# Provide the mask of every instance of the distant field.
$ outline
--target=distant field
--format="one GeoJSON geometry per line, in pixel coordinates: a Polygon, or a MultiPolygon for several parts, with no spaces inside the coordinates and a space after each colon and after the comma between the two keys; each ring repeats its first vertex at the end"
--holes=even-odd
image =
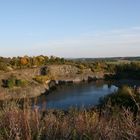
{"type": "Polygon", "coordinates": [[[112,64],[122,64],[120,63],[124,64],[128,64],[132,62],[140,63],[140,60],[118,60],[116,61],[108,61],[105,63],[112,64]]]}
{"type": "Polygon", "coordinates": [[[140,57],[111,57],[109,58],[84,58],[70,59],[70,60],[82,62],[87,62],[100,61],[107,62],[109,64],[118,64],[123,63],[127,64],[131,62],[140,62],[140,57]]]}
{"type": "Polygon", "coordinates": [[[122,63],[125,64],[123,63],[128,64],[132,62],[133,61],[127,60],[119,60],[117,61],[107,61],[108,64],[120,64],[122,63]]]}

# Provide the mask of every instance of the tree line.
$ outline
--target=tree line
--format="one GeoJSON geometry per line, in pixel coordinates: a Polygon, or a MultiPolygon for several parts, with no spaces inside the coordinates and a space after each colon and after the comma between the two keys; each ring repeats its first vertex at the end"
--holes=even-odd
{"type": "Polygon", "coordinates": [[[36,67],[49,64],[55,63],[59,64],[63,64],[65,62],[64,58],[63,58],[52,56],[48,57],[48,56],[39,55],[41,56],[28,57],[30,56],[18,57],[8,58],[0,57],[0,70],[5,71],[7,71],[11,69],[18,69],[27,68],[36,67]]]}

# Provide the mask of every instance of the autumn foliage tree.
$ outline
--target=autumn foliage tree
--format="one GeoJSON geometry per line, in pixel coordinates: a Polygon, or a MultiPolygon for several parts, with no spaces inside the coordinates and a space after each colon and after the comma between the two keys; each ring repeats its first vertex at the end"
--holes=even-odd
{"type": "Polygon", "coordinates": [[[21,65],[27,65],[28,63],[28,59],[24,57],[23,56],[20,60],[21,65]]]}

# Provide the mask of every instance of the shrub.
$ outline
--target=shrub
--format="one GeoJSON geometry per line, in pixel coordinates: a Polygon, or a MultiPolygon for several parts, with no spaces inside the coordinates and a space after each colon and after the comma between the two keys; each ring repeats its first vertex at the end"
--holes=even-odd
{"type": "Polygon", "coordinates": [[[5,87],[12,88],[13,88],[16,84],[15,85],[16,77],[12,75],[13,76],[11,76],[6,80],[5,85],[6,83],[5,87]]]}
{"type": "Polygon", "coordinates": [[[14,76],[9,77],[8,79],[4,80],[2,80],[3,84],[4,87],[11,88],[16,87],[20,87],[24,86],[28,84],[28,81],[27,80],[19,79],[18,79],[14,76]]]}
{"type": "Polygon", "coordinates": [[[6,64],[2,62],[0,62],[0,70],[5,71],[9,70],[8,69],[6,64]]]}
{"type": "Polygon", "coordinates": [[[137,111],[137,106],[136,102],[140,103],[140,98],[139,94],[136,93],[132,88],[125,86],[124,86],[121,88],[116,92],[112,94],[110,94],[106,96],[105,97],[100,99],[100,105],[103,106],[105,106],[109,101],[111,104],[111,106],[116,106],[116,105],[120,107],[125,107],[130,109],[134,111],[137,111]]]}
{"type": "Polygon", "coordinates": [[[27,65],[28,63],[28,62],[27,58],[23,57],[20,59],[21,66],[22,65],[27,65]]]}
{"type": "Polygon", "coordinates": [[[40,109],[36,106],[34,107],[29,105],[28,101],[23,104],[24,108],[22,109],[18,104],[11,102],[3,104],[3,108],[0,108],[0,139],[3,140],[60,140],[98,140],[98,139],[105,140],[138,140],[140,137],[140,114],[138,114],[135,121],[132,112],[129,110],[117,108],[111,108],[117,113],[111,113],[108,107],[104,108],[101,113],[97,109],[88,111],[84,109],[83,110],[71,109],[66,111],[56,110],[50,110],[48,109],[44,111],[40,109]]]}
{"type": "Polygon", "coordinates": [[[39,75],[35,77],[32,79],[39,83],[45,83],[45,81],[49,80],[53,80],[54,78],[52,76],[48,75],[39,75]]]}
{"type": "Polygon", "coordinates": [[[77,67],[82,70],[86,68],[83,64],[79,64],[77,67]]]}
{"type": "Polygon", "coordinates": [[[19,87],[25,86],[29,83],[28,82],[27,80],[16,79],[15,84],[18,88],[19,87]]]}
{"type": "Polygon", "coordinates": [[[7,84],[6,87],[11,88],[13,88],[15,85],[15,81],[12,79],[8,79],[6,83],[7,84]]]}

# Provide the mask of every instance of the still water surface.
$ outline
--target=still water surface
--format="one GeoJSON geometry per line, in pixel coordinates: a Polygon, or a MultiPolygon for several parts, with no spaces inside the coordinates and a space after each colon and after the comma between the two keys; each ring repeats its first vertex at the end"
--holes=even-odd
{"type": "Polygon", "coordinates": [[[126,80],[114,81],[110,82],[104,81],[99,80],[99,81],[87,83],[72,84],[68,84],[62,85],[57,87],[57,89],[51,92],[47,95],[41,95],[37,100],[37,105],[41,107],[39,108],[50,109],[67,109],[71,107],[83,108],[82,107],[88,108],[99,104],[99,100],[100,98],[105,96],[106,95],[115,92],[113,91],[117,91],[120,86],[127,85],[132,87],[136,86],[140,86],[140,81],[132,80],[126,80]]]}
{"type": "Polygon", "coordinates": [[[112,84],[107,83],[103,81],[98,81],[94,82],[88,83],[70,84],[67,84],[57,87],[57,89],[51,92],[47,95],[43,95],[38,98],[38,104],[41,108],[56,109],[67,109],[71,107],[75,107],[79,108],[83,107],[88,108],[98,104],[100,98],[108,94],[112,93],[118,89],[118,87],[112,84]]]}

